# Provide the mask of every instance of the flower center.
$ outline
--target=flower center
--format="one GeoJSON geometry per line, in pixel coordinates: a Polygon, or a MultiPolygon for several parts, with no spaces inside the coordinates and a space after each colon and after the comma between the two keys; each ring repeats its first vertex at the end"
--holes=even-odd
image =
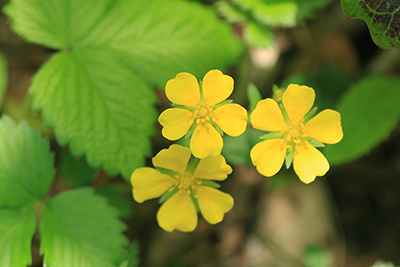
{"type": "Polygon", "coordinates": [[[190,196],[193,192],[194,197],[196,197],[197,199],[196,190],[198,186],[198,185],[202,184],[202,182],[197,180],[192,174],[188,174],[186,173],[179,175],[175,175],[175,177],[177,180],[177,185],[179,189],[179,193],[186,193],[190,196]]]}
{"type": "Polygon", "coordinates": [[[285,139],[288,147],[290,147],[293,145],[297,145],[301,143],[303,141],[302,138],[306,136],[304,132],[304,129],[303,118],[298,124],[294,125],[290,123],[287,124],[287,126],[286,130],[282,131],[285,133],[285,139]]]}
{"type": "Polygon", "coordinates": [[[194,121],[198,124],[204,123],[212,118],[212,114],[213,108],[212,109],[209,105],[203,104],[199,104],[201,105],[196,106],[196,110],[193,113],[193,117],[194,121]]]}

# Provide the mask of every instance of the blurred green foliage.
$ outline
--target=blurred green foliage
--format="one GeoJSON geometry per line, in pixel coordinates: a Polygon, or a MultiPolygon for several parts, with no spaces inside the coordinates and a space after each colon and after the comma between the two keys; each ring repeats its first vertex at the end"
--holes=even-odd
{"type": "Polygon", "coordinates": [[[243,36],[246,43],[249,47],[256,48],[260,47],[264,48],[274,46],[274,38],[273,29],[279,27],[292,27],[299,23],[305,22],[303,21],[314,16],[316,11],[328,4],[332,0],[243,0],[236,0],[228,1],[220,0],[215,3],[218,12],[231,23],[239,24],[243,25],[243,36]]]}
{"type": "Polygon", "coordinates": [[[0,52],[0,108],[2,107],[4,95],[7,88],[7,71],[6,73],[7,66],[6,61],[3,55],[0,52]]]}
{"type": "Polygon", "coordinates": [[[356,159],[369,152],[377,145],[388,137],[398,123],[400,116],[400,105],[398,105],[398,99],[400,99],[400,79],[384,76],[369,76],[354,84],[343,97],[337,107],[337,111],[341,113],[344,136],[343,140],[339,143],[325,148],[325,154],[329,161],[332,165],[345,163],[356,159]]]}

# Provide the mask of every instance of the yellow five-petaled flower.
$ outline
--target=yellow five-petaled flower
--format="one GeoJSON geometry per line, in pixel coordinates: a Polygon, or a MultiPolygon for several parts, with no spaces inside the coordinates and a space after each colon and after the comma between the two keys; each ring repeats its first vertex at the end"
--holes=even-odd
{"type": "Polygon", "coordinates": [[[315,99],[315,91],[310,87],[291,84],[284,92],[282,96],[282,103],[278,104],[275,100],[269,98],[259,101],[254,111],[252,112],[250,120],[254,128],[266,131],[273,132],[265,136],[265,140],[255,145],[251,152],[251,158],[253,163],[261,174],[269,177],[275,175],[280,169],[285,159],[289,162],[289,167],[293,158],[293,167],[300,180],[307,184],[315,180],[316,176],[323,176],[330,168],[328,161],[324,156],[315,146],[323,146],[323,143],[334,144],[340,141],[343,137],[340,114],[334,110],[328,109],[324,110],[311,119],[309,115],[315,99]]]}
{"type": "Polygon", "coordinates": [[[157,220],[161,228],[171,233],[174,229],[184,232],[189,232],[194,230],[197,225],[197,208],[201,212],[205,220],[212,224],[218,223],[222,221],[225,213],[232,209],[234,202],[231,196],[214,188],[217,184],[210,180],[224,181],[232,171],[231,167],[227,165],[223,156],[209,157],[200,160],[192,157],[190,149],[175,144],[166,149],[161,150],[152,160],[153,164],[157,169],[146,167],[140,168],[135,170],[131,177],[131,181],[133,188],[133,196],[136,201],[140,203],[146,200],[159,197],[163,195],[167,199],[160,208],[157,214],[157,220]]]}
{"type": "Polygon", "coordinates": [[[175,78],[167,82],[165,90],[167,98],[173,103],[175,108],[170,108],[164,111],[159,117],[159,122],[163,126],[162,133],[164,137],[170,140],[177,140],[188,134],[192,134],[190,142],[190,148],[194,156],[198,158],[204,158],[208,156],[217,156],[222,151],[223,143],[221,135],[222,131],[231,136],[239,136],[245,131],[247,124],[247,111],[242,106],[224,101],[230,96],[233,91],[233,86],[234,82],[232,78],[218,70],[211,70],[205,76],[200,87],[196,78],[191,74],[185,72],[177,74],[175,78]]]}

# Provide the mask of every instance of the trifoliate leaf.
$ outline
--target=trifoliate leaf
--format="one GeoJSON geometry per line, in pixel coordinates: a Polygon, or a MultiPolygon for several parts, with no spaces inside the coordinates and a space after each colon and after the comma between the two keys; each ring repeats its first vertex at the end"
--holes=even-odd
{"type": "Polygon", "coordinates": [[[109,206],[104,198],[94,194],[93,190],[85,188],[64,192],[47,202],[42,214],[40,226],[41,240],[41,250],[44,254],[44,262],[47,266],[70,267],[96,267],[100,266],[105,267],[114,267],[120,264],[127,257],[125,248],[127,241],[122,232],[126,227],[117,219],[118,213],[115,209],[109,206]]]}
{"type": "Polygon", "coordinates": [[[42,201],[46,196],[54,176],[54,171],[53,167],[54,161],[54,156],[50,153],[48,140],[42,139],[37,131],[30,128],[24,121],[18,125],[5,115],[3,117],[0,121],[0,207],[17,207],[42,201]]]}
{"type": "Polygon", "coordinates": [[[347,94],[345,94],[337,109],[341,115],[344,138],[337,144],[327,146],[324,151],[325,154],[331,164],[339,164],[348,162],[354,160],[367,153],[373,148],[388,137],[389,135],[398,124],[400,116],[400,105],[397,103],[400,98],[400,79],[381,76],[371,76],[362,80],[353,86],[347,94]]]}
{"type": "Polygon", "coordinates": [[[400,48],[400,2],[391,0],[342,0],[342,4],[344,12],[347,17],[363,19],[367,24],[369,28],[371,36],[376,45],[382,48],[388,48],[395,47],[400,48]]]}
{"type": "Polygon", "coordinates": [[[0,107],[2,106],[3,100],[7,86],[7,71],[6,73],[7,68],[6,61],[2,54],[0,52],[0,107]]]}
{"type": "Polygon", "coordinates": [[[59,142],[63,145],[69,144],[73,155],[80,156],[85,153],[87,161],[92,167],[96,168],[103,164],[106,170],[113,176],[120,170],[125,178],[129,177],[135,168],[143,165],[143,157],[149,153],[150,142],[148,137],[153,131],[153,122],[156,116],[152,104],[155,100],[154,94],[142,79],[137,76],[111,53],[104,48],[76,48],[71,52],[60,52],[50,59],[36,75],[32,84],[33,104],[36,109],[42,108],[43,119],[49,126],[53,126],[59,142]]]}
{"type": "Polygon", "coordinates": [[[32,238],[35,232],[36,226],[36,210],[30,206],[22,209],[0,209],[0,266],[5,267],[24,267],[30,264],[32,259],[31,252],[31,246],[32,238]]]}
{"type": "Polygon", "coordinates": [[[268,26],[279,27],[277,26],[286,27],[293,27],[296,23],[297,5],[295,1],[291,0],[235,0],[233,1],[244,9],[252,13],[253,17],[257,20],[268,26]]]}
{"type": "Polygon", "coordinates": [[[149,135],[153,134],[156,117],[155,110],[151,107],[156,98],[145,81],[163,88],[167,80],[172,79],[179,72],[185,71],[190,72],[201,78],[210,68],[224,68],[234,61],[241,49],[240,42],[233,36],[231,28],[219,21],[213,10],[198,3],[174,0],[169,1],[157,0],[140,1],[122,0],[72,0],[11,0],[5,11],[11,17],[14,30],[30,41],[63,50],[52,57],[35,76],[31,89],[34,107],[43,110],[43,117],[47,125],[55,128],[56,137],[60,144],[65,145],[69,143],[73,156],[85,154],[88,162],[95,169],[102,164],[111,175],[120,171],[127,180],[133,170],[143,164],[143,157],[149,153],[150,149],[149,135]]]}
{"type": "Polygon", "coordinates": [[[95,177],[96,171],[88,165],[84,157],[79,158],[73,157],[68,150],[64,150],[60,156],[60,163],[59,170],[61,174],[72,186],[77,187],[88,185],[92,182],[95,177]]]}

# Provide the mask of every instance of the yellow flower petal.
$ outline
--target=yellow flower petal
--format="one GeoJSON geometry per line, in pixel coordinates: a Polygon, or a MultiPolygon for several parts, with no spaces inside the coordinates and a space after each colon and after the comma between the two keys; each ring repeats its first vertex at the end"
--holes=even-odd
{"type": "Polygon", "coordinates": [[[180,173],[184,173],[188,164],[191,154],[190,149],[176,144],[172,144],[168,149],[164,149],[159,152],[152,160],[153,165],[156,167],[162,168],[175,171],[180,173]]]}
{"type": "Polygon", "coordinates": [[[296,145],[295,149],[295,153],[293,161],[293,166],[294,170],[299,177],[302,182],[308,184],[315,180],[316,176],[322,176],[326,174],[330,167],[328,162],[324,155],[317,149],[313,146],[306,142],[300,145],[296,145]]]}
{"type": "Polygon", "coordinates": [[[261,130],[268,131],[280,131],[286,129],[286,125],[281,111],[276,101],[270,98],[268,98],[258,102],[255,109],[251,114],[250,119],[252,124],[254,128],[261,130]]]}
{"type": "Polygon", "coordinates": [[[173,141],[182,138],[188,131],[193,123],[192,113],[188,110],[177,108],[170,108],[161,113],[158,119],[160,124],[163,126],[162,135],[166,138],[173,141]]]}
{"type": "Polygon", "coordinates": [[[315,91],[311,88],[307,86],[302,86],[294,84],[290,84],[283,94],[282,98],[282,102],[290,120],[291,120],[293,124],[297,124],[312,107],[314,103],[315,97],[315,91]]]}
{"type": "Polygon", "coordinates": [[[203,95],[205,103],[212,106],[221,102],[225,100],[232,94],[233,90],[234,82],[233,78],[227,75],[224,75],[221,71],[217,70],[210,70],[204,77],[202,83],[202,87],[203,95]]]}
{"type": "Polygon", "coordinates": [[[173,185],[174,185],[175,179],[156,170],[148,167],[139,168],[134,171],[131,177],[131,183],[133,187],[133,197],[138,203],[142,203],[146,200],[155,198],[159,197],[163,194],[173,185]]]}
{"type": "Polygon", "coordinates": [[[245,130],[247,126],[247,110],[238,104],[226,104],[214,110],[212,114],[213,115],[212,120],[220,127],[222,131],[231,136],[238,136],[242,134],[245,130]]]}
{"type": "Polygon", "coordinates": [[[211,224],[215,224],[220,222],[223,220],[224,214],[231,210],[234,204],[233,198],[228,194],[220,191],[214,188],[208,187],[201,187],[197,190],[198,202],[200,210],[205,220],[211,224]]]}
{"type": "Polygon", "coordinates": [[[165,92],[168,99],[172,102],[176,104],[185,106],[192,107],[196,106],[200,101],[200,91],[198,81],[195,76],[189,73],[183,72],[178,74],[177,74],[175,78],[168,81],[166,85],[165,92]]]}
{"type": "Polygon", "coordinates": [[[286,143],[281,139],[272,139],[263,141],[255,145],[250,152],[250,156],[254,165],[255,165],[259,173],[265,176],[270,177],[276,174],[281,168],[283,164],[286,154],[286,143]]]}
{"type": "Polygon", "coordinates": [[[194,205],[191,199],[188,194],[178,192],[165,202],[160,208],[157,213],[157,219],[159,226],[167,232],[171,232],[175,230],[175,229],[184,232],[191,232],[196,228],[198,219],[196,210],[194,205]]]}
{"type": "Polygon", "coordinates": [[[198,158],[205,158],[209,156],[216,156],[221,153],[223,145],[223,141],[221,135],[217,131],[212,125],[208,123],[204,123],[197,126],[192,136],[190,143],[190,148],[194,156],[198,158]]]}
{"type": "Polygon", "coordinates": [[[305,128],[306,133],[309,137],[313,138],[318,141],[329,144],[334,144],[339,142],[343,137],[343,132],[341,124],[341,118],[340,114],[336,111],[330,109],[326,109],[319,113],[306,124],[304,130],[305,128]]]}
{"type": "Polygon", "coordinates": [[[194,175],[194,177],[198,178],[221,181],[226,179],[228,175],[232,173],[232,168],[228,165],[227,165],[224,157],[221,154],[215,157],[210,156],[200,160],[199,164],[196,169],[194,175]]]}

